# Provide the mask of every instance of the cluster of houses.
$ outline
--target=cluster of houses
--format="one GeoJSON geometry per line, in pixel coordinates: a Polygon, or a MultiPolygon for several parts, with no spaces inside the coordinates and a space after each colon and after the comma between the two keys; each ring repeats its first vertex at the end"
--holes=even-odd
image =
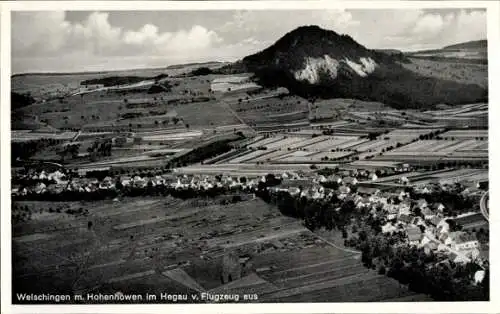
{"type": "MultiPolygon", "coordinates": [[[[115,189],[118,183],[125,187],[144,188],[148,186],[168,186],[177,189],[193,189],[230,188],[238,188],[251,190],[257,187],[260,181],[266,182],[266,176],[241,177],[224,174],[220,175],[192,175],[168,174],[149,176],[108,176],[101,180],[83,177],[82,173],[70,176],[57,170],[53,172],[31,172],[26,175],[20,176],[21,179],[27,179],[38,183],[32,186],[19,187],[13,186],[12,195],[25,195],[29,193],[35,193],[39,194],[47,192],[58,193],[65,190],[85,192],[92,192],[101,189],[115,189]]],[[[359,183],[355,176],[359,172],[344,171],[336,175],[326,177],[322,175],[291,172],[284,172],[274,176],[297,187],[302,183],[306,186],[315,186],[317,190],[309,189],[302,191],[303,195],[312,195],[316,198],[325,197],[323,188],[321,184],[334,181],[340,183],[341,198],[347,196],[351,191],[349,187],[359,183]]],[[[293,194],[293,190],[289,191],[293,194]]]]}
{"type": "MultiPolygon", "coordinates": [[[[283,180],[281,184],[270,189],[275,192],[287,192],[291,195],[304,197],[312,199],[328,199],[335,194],[339,199],[352,200],[357,209],[367,208],[373,216],[381,216],[386,223],[382,226],[382,233],[388,234],[399,232],[406,234],[406,240],[408,244],[421,247],[426,251],[438,252],[447,255],[449,260],[458,263],[464,263],[473,260],[488,260],[487,251],[482,249],[480,244],[473,231],[483,228],[488,228],[486,219],[479,213],[471,212],[454,217],[446,217],[445,212],[445,206],[439,202],[430,204],[423,198],[415,200],[410,198],[410,194],[402,189],[398,192],[383,192],[375,188],[365,187],[356,187],[355,194],[351,192],[358,183],[356,177],[348,176],[343,178],[337,175],[333,175],[329,177],[317,176],[313,180],[299,179],[283,180]],[[338,184],[338,188],[334,190],[323,187],[321,183],[334,182],[338,184]],[[460,231],[451,231],[450,220],[463,227],[460,231]]],[[[416,187],[418,194],[432,193],[441,188],[446,191],[448,184],[438,185],[430,187],[416,187]]]]}
{"type": "Polygon", "coordinates": [[[144,188],[148,187],[163,186],[178,189],[208,190],[214,188],[241,189],[246,189],[251,190],[257,187],[260,181],[265,181],[266,177],[238,177],[226,175],[217,176],[199,175],[190,176],[186,175],[176,175],[168,174],[149,177],[136,175],[137,176],[120,176],[115,178],[108,176],[100,180],[95,178],[69,177],[61,172],[47,173],[43,171],[41,173],[31,174],[29,178],[37,183],[30,186],[12,186],[12,195],[26,195],[32,193],[40,194],[47,193],[57,194],[64,191],[93,192],[101,190],[117,189],[121,184],[121,187],[144,188]]]}
{"type": "Polygon", "coordinates": [[[458,263],[464,263],[474,260],[487,260],[488,257],[485,250],[481,250],[481,246],[476,236],[474,231],[482,227],[487,228],[487,222],[480,214],[473,212],[466,213],[455,217],[447,217],[444,213],[445,206],[440,203],[428,204],[424,199],[414,200],[410,200],[407,194],[401,192],[398,198],[398,205],[390,202],[385,203],[385,198],[375,196],[370,198],[373,200],[377,199],[377,205],[383,205],[386,224],[382,226],[382,232],[388,234],[401,231],[406,232],[408,244],[424,248],[425,252],[438,252],[448,256],[448,260],[458,263]],[[460,224],[462,220],[473,220],[476,222],[473,226],[478,228],[471,228],[471,225],[460,224]],[[450,223],[462,226],[461,230],[452,230],[450,223]]]}
{"type": "MultiPolygon", "coordinates": [[[[358,209],[365,208],[374,216],[382,216],[385,222],[381,231],[386,234],[404,231],[407,236],[407,242],[411,245],[422,247],[426,250],[443,252],[449,254],[451,260],[455,262],[465,262],[482,257],[480,244],[473,234],[468,232],[472,229],[487,228],[487,223],[480,213],[470,213],[454,217],[445,217],[444,212],[445,206],[440,203],[429,204],[424,199],[412,200],[409,194],[402,189],[398,192],[382,192],[376,188],[364,187],[358,187],[358,181],[352,172],[340,173],[347,176],[335,174],[330,176],[301,174],[290,172],[286,172],[275,176],[282,180],[279,185],[270,188],[272,192],[286,192],[293,196],[298,196],[313,199],[328,199],[334,195],[339,199],[352,200],[358,209]],[[451,218],[462,225],[464,231],[452,231],[448,222],[451,218]],[[323,187],[328,182],[334,182],[338,185],[335,190],[323,187]]],[[[26,195],[30,193],[60,193],[64,191],[94,192],[100,190],[115,189],[119,186],[139,188],[162,186],[178,189],[209,190],[213,188],[239,189],[243,190],[254,191],[260,182],[265,182],[267,177],[238,177],[227,175],[212,176],[204,175],[182,175],[168,174],[149,177],[135,176],[106,177],[102,179],[74,177],[70,178],[60,171],[31,173],[28,179],[40,181],[33,186],[20,189],[14,186],[11,191],[15,195],[26,195]]],[[[432,185],[424,187],[416,187],[417,191],[423,194],[432,192],[437,187],[432,185]]]]}

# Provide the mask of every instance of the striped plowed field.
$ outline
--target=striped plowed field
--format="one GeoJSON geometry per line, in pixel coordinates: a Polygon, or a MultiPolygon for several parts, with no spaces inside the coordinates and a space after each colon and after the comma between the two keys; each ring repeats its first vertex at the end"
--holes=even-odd
{"type": "Polygon", "coordinates": [[[177,301],[176,303],[189,303],[193,302],[190,296],[199,294],[196,290],[178,281],[173,280],[159,273],[155,273],[153,274],[149,274],[139,278],[132,278],[128,280],[118,281],[120,282],[107,283],[100,287],[101,291],[112,293],[119,291],[125,294],[142,294],[144,299],[145,293],[156,294],[157,298],[155,302],[143,300],[141,303],[174,303],[173,301],[168,302],[160,299],[160,293],[171,294],[185,294],[189,297],[187,301],[177,301]]]}
{"type": "Polygon", "coordinates": [[[367,269],[362,265],[358,254],[349,253],[328,246],[310,248],[278,254],[274,253],[262,255],[256,258],[253,262],[259,276],[275,286],[276,290],[259,295],[259,300],[263,302],[329,302],[384,301],[385,299],[407,297],[415,294],[402,287],[394,280],[384,276],[377,275],[375,271],[367,269]]]}
{"type": "Polygon", "coordinates": [[[212,293],[228,293],[232,294],[236,293],[241,294],[252,294],[263,295],[277,290],[277,287],[268,281],[260,277],[254,273],[250,273],[250,274],[239,279],[218,287],[209,291],[212,293]]]}
{"type": "Polygon", "coordinates": [[[60,213],[60,219],[27,222],[24,226],[14,229],[13,254],[15,259],[13,265],[14,291],[55,293],[62,290],[100,293],[120,291],[124,293],[195,293],[199,291],[225,291],[229,293],[255,293],[259,295],[257,302],[314,300],[325,301],[351,301],[359,290],[358,300],[396,298],[407,296],[390,279],[378,276],[361,265],[359,255],[326,244],[302,226],[300,222],[292,218],[283,216],[273,207],[260,200],[247,201],[229,205],[220,205],[217,200],[182,201],[167,197],[142,199],[127,198],[116,202],[97,202],[88,207],[90,215],[67,217],[60,213]],[[241,278],[225,285],[221,282],[222,260],[228,250],[250,258],[242,267],[241,278]],[[339,294],[345,287],[351,287],[353,293],[339,294]],[[69,229],[59,227],[61,223],[76,226],[69,229]],[[360,282],[367,282],[361,289],[354,284],[360,282]],[[92,229],[87,228],[87,221],[93,221],[92,229]],[[58,226],[52,232],[49,226],[58,226]]]}
{"type": "Polygon", "coordinates": [[[384,276],[378,275],[370,271],[364,272],[331,280],[327,280],[317,283],[306,285],[300,287],[277,291],[267,295],[262,296],[261,300],[265,302],[364,302],[383,301],[395,298],[408,297],[416,294],[401,286],[394,280],[384,276]]]}

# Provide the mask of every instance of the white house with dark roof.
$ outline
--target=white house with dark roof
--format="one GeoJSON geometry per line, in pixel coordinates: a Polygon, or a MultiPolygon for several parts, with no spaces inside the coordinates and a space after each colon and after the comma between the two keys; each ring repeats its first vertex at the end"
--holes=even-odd
{"type": "Polygon", "coordinates": [[[406,231],[408,237],[408,241],[410,245],[416,245],[420,244],[421,239],[422,241],[423,236],[422,232],[420,228],[413,226],[411,226],[407,228],[406,231]]]}
{"type": "Polygon", "coordinates": [[[338,190],[339,194],[339,198],[345,198],[351,191],[351,189],[349,187],[345,186],[340,186],[338,190]]]}
{"type": "Polygon", "coordinates": [[[424,219],[430,220],[437,215],[430,209],[431,208],[426,207],[422,209],[421,210],[423,216],[424,214],[424,219]]]}
{"type": "Polygon", "coordinates": [[[476,235],[466,233],[464,232],[453,232],[452,234],[451,232],[449,238],[451,238],[451,246],[456,250],[463,253],[477,249],[480,247],[479,242],[475,236],[476,235]]]}
{"type": "Polygon", "coordinates": [[[123,186],[127,186],[131,185],[132,181],[132,178],[129,176],[122,176],[120,179],[121,182],[123,186]]]}
{"type": "Polygon", "coordinates": [[[403,201],[398,205],[399,207],[399,214],[405,214],[409,215],[411,212],[411,203],[408,201],[403,201]]]}
{"type": "Polygon", "coordinates": [[[135,176],[133,179],[133,186],[135,187],[142,188],[146,186],[147,185],[147,181],[143,178],[139,176],[135,176]]]}

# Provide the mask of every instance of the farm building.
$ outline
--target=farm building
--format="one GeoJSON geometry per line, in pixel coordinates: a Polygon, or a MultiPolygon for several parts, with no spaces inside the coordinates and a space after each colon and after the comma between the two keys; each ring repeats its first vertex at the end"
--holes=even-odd
{"type": "Polygon", "coordinates": [[[451,232],[445,240],[445,244],[450,246],[456,250],[461,252],[465,252],[471,250],[479,248],[479,242],[475,236],[461,231],[456,232],[451,232]]]}
{"type": "Polygon", "coordinates": [[[439,216],[435,216],[429,219],[430,224],[436,227],[438,226],[442,219],[443,218],[437,217],[439,216]]]}
{"type": "Polygon", "coordinates": [[[408,240],[411,245],[415,245],[419,244],[423,236],[420,228],[412,226],[412,227],[407,228],[406,233],[407,231],[408,240]]]}
{"type": "Polygon", "coordinates": [[[346,195],[350,193],[351,191],[351,189],[349,187],[345,186],[341,186],[338,190],[341,195],[346,195]]]}
{"type": "Polygon", "coordinates": [[[422,209],[422,214],[423,214],[425,219],[430,220],[434,217],[436,216],[434,212],[430,209],[427,207],[426,207],[422,209]]]}
{"type": "Polygon", "coordinates": [[[278,187],[281,188],[289,188],[293,187],[302,188],[310,188],[314,186],[318,186],[310,180],[304,179],[293,180],[285,179],[284,178],[278,187]]]}
{"type": "Polygon", "coordinates": [[[365,196],[369,196],[380,193],[380,189],[373,187],[360,186],[357,190],[357,193],[360,195],[365,196]]]}
{"type": "Polygon", "coordinates": [[[98,168],[79,168],[77,171],[79,176],[85,176],[91,173],[98,172],[109,172],[111,169],[111,167],[102,167],[98,168]]]}
{"type": "Polygon", "coordinates": [[[475,213],[461,217],[455,218],[454,220],[457,224],[458,225],[462,226],[463,230],[481,229],[479,228],[488,229],[489,227],[488,222],[481,213],[475,213]]]}
{"type": "Polygon", "coordinates": [[[412,219],[413,218],[409,215],[405,214],[401,214],[398,218],[399,221],[406,223],[410,223],[412,219]]]}

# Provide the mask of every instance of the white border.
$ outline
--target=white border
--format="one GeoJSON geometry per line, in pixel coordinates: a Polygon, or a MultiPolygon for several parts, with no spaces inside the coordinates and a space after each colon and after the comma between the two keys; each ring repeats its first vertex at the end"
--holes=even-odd
{"type": "Polygon", "coordinates": [[[259,10],[349,8],[353,9],[382,8],[408,8],[412,9],[427,8],[487,8],[489,71],[490,127],[489,131],[490,185],[490,204],[500,204],[500,200],[494,191],[500,191],[500,187],[495,175],[500,173],[499,164],[495,163],[499,158],[499,148],[495,140],[500,137],[500,129],[495,123],[494,117],[500,117],[500,103],[498,70],[500,69],[500,48],[499,44],[500,32],[500,2],[495,1],[326,1],[172,1],[168,2],[156,1],[147,2],[141,1],[110,1],[106,2],[92,1],[21,1],[0,3],[1,41],[1,83],[0,122],[1,180],[0,189],[1,197],[1,313],[171,313],[193,313],[197,312],[210,313],[366,313],[374,312],[382,313],[489,313],[500,312],[499,291],[494,284],[499,282],[499,243],[492,239],[499,239],[498,232],[500,216],[494,209],[490,213],[490,233],[491,289],[490,302],[440,303],[436,302],[422,303],[292,303],[269,304],[193,305],[86,305],[80,306],[56,305],[35,305],[29,306],[11,305],[11,269],[10,182],[10,117],[10,11],[89,10],[141,10],[145,8],[149,10],[234,10],[238,9],[259,10]]]}

